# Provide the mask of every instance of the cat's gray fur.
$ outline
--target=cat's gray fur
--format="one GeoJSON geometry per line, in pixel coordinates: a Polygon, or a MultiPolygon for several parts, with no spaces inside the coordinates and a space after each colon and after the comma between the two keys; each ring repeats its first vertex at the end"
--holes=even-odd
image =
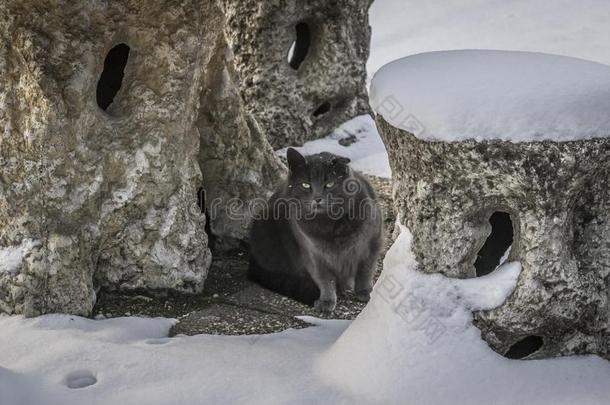
{"type": "Polygon", "coordinates": [[[323,312],[334,311],[338,292],[353,290],[359,300],[368,301],[378,257],[382,247],[382,217],[373,189],[367,180],[348,166],[349,160],[326,152],[305,157],[291,147],[287,153],[290,175],[270,199],[267,205],[253,222],[250,240],[251,246],[251,257],[249,278],[268,288],[306,303],[323,312]]]}

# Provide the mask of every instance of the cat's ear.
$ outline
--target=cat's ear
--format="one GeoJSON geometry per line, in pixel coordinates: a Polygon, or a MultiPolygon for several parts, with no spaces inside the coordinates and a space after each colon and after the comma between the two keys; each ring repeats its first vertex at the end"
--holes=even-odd
{"type": "Polygon", "coordinates": [[[350,159],[345,157],[339,156],[333,156],[331,162],[333,169],[333,170],[337,175],[342,176],[349,175],[350,171],[350,169],[348,165],[350,163],[350,159]]]}
{"type": "Polygon", "coordinates": [[[344,166],[350,163],[351,161],[350,159],[345,157],[339,156],[335,156],[332,160],[332,164],[335,165],[340,166],[344,166]]]}
{"type": "Polygon", "coordinates": [[[304,157],[297,150],[293,148],[288,148],[287,153],[287,159],[289,168],[291,173],[295,173],[298,172],[306,167],[306,161],[304,157]]]}

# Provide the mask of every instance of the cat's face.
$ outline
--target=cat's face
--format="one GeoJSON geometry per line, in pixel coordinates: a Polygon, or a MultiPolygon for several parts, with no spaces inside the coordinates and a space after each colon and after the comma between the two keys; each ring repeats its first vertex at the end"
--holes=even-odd
{"type": "Polygon", "coordinates": [[[290,171],[288,182],[290,197],[299,203],[299,207],[303,210],[302,214],[306,217],[318,216],[341,217],[344,213],[350,196],[346,191],[346,183],[350,176],[349,159],[326,152],[304,157],[295,149],[289,148],[287,152],[288,163],[290,171]]]}

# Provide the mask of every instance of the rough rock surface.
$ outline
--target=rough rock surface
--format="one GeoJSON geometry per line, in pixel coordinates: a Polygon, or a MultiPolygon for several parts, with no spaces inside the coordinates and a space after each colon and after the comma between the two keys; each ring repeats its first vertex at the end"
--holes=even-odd
{"type": "MultiPolygon", "coordinates": [[[[286,168],[275,155],[265,136],[265,132],[253,116],[245,110],[237,85],[237,77],[232,61],[231,49],[227,45],[223,36],[218,35],[215,39],[210,58],[204,71],[196,127],[200,137],[199,165],[203,173],[204,203],[212,234],[221,238],[226,243],[218,248],[231,247],[233,241],[246,239],[248,232],[248,227],[254,207],[253,202],[268,199],[277,182],[286,174],[286,168]]],[[[217,20],[214,24],[218,25],[222,22],[217,20]]]]}
{"type": "Polygon", "coordinates": [[[226,31],[229,44],[234,52],[235,66],[241,81],[240,88],[248,111],[252,113],[267,132],[268,139],[274,148],[302,143],[328,134],[342,123],[356,116],[370,112],[366,90],[366,61],[369,53],[370,29],[368,22],[368,9],[373,0],[343,0],[335,1],[313,0],[305,2],[298,0],[279,1],[241,0],[220,0],[227,19],[226,31]],[[289,62],[288,56],[292,44],[296,41],[293,55],[302,63],[289,62]]]}
{"type": "MultiPolygon", "coordinates": [[[[0,311],[30,315],[52,312],[64,312],[87,315],[92,309],[98,287],[127,290],[171,290],[189,293],[201,291],[211,259],[205,228],[206,219],[197,201],[199,189],[205,184],[224,207],[229,196],[247,200],[255,195],[265,195],[281,167],[251,116],[244,110],[234,84],[232,61],[223,33],[224,16],[214,2],[183,0],[169,7],[165,3],[143,5],[137,0],[68,2],[59,0],[11,1],[0,3],[0,213],[0,249],[21,246],[25,240],[32,240],[17,272],[0,272],[0,311]],[[96,89],[109,51],[119,44],[127,44],[129,51],[120,88],[105,111],[96,103],[96,89]]],[[[221,215],[211,221],[219,233],[242,238],[248,218],[243,216],[226,226],[221,215]]]]}
{"type": "Polygon", "coordinates": [[[557,143],[551,141],[514,143],[499,141],[432,142],[420,140],[410,133],[393,127],[378,115],[377,123],[387,148],[394,176],[393,194],[399,218],[413,233],[413,249],[424,272],[439,272],[452,277],[474,277],[477,257],[492,232],[490,217],[496,212],[508,213],[512,222],[513,239],[509,260],[520,261],[523,267],[516,290],[503,305],[496,309],[477,314],[477,323],[490,346],[503,355],[521,346],[523,357],[533,358],[580,353],[592,353],[609,357],[610,187],[610,138],[557,143]]]}

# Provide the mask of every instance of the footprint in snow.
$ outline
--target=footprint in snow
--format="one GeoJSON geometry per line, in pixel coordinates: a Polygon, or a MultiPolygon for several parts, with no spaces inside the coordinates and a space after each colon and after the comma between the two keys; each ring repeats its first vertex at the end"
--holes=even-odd
{"type": "Polygon", "coordinates": [[[79,389],[87,387],[96,384],[97,380],[93,373],[87,370],[77,370],[68,374],[65,379],[65,383],[68,388],[75,389],[79,389]]]}

